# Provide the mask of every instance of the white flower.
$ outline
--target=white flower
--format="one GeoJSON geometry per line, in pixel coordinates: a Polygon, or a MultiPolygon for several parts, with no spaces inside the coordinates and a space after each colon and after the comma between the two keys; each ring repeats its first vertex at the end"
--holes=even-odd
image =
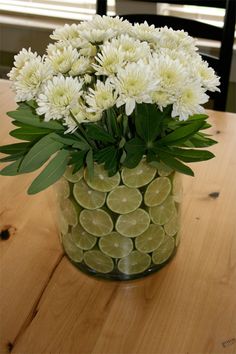
{"type": "Polygon", "coordinates": [[[89,57],[95,57],[96,53],[97,55],[97,50],[96,45],[92,45],[92,44],[88,42],[84,45],[83,45],[79,51],[79,52],[82,56],[89,57]]]}
{"type": "Polygon", "coordinates": [[[85,43],[84,39],[81,39],[78,25],[74,24],[70,25],[66,24],[62,27],[59,27],[55,29],[53,33],[53,34],[49,36],[54,40],[59,41],[63,44],[71,45],[74,48],[78,48],[84,45],[85,43]]]}
{"type": "Polygon", "coordinates": [[[153,25],[149,26],[147,22],[145,21],[144,23],[138,24],[139,23],[134,24],[132,31],[132,34],[133,36],[141,41],[146,41],[152,43],[156,43],[158,39],[159,30],[153,25]]]}
{"type": "Polygon", "coordinates": [[[81,37],[89,42],[94,44],[97,43],[101,43],[114,36],[114,33],[112,29],[103,30],[97,29],[91,29],[89,30],[84,30],[80,33],[81,37]]]}
{"type": "Polygon", "coordinates": [[[173,95],[170,93],[171,92],[158,90],[151,93],[152,102],[157,104],[160,110],[163,111],[163,108],[167,107],[168,105],[173,104],[173,103],[175,99],[174,95],[173,95]]]}
{"type": "Polygon", "coordinates": [[[88,121],[93,122],[95,122],[101,120],[102,116],[102,112],[88,112],[87,110],[86,115],[86,117],[88,121]]]}
{"type": "Polygon", "coordinates": [[[214,70],[210,67],[209,66],[207,62],[199,60],[193,67],[193,69],[195,76],[199,78],[203,87],[207,90],[212,91],[220,91],[218,87],[216,87],[220,85],[220,80],[218,76],[216,76],[214,70]]]}
{"type": "Polygon", "coordinates": [[[108,76],[113,75],[117,73],[118,69],[124,65],[124,56],[122,52],[118,49],[113,47],[108,44],[102,46],[101,53],[98,53],[96,57],[95,58],[98,63],[99,64],[94,64],[92,65],[95,70],[97,75],[106,75],[108,76]]]}
{"type": "Polygon", "coordinates": [[[81,94],[82,82],[77,79],[78,78],[66,77],[66,78],[61,75],[54,77],[46,83],[43,88],[43,93],[39,94],[37,101],[38,105],[37,112],[40,115],[45,115],[45,120],[48,121],[52,119],[55,120],[62,119],[70,115],[70,111],[78,100],[81,94]]]}
{"type": "Polygon", "coordinates": [[[184,86],[182,88],[179,93],[179,95],[173,105],[172,116],[173,117],[179,117],[180,120],[187,120],[189,116],[200,113],[204,113],[204,108],[200,105],[205,103],[208,101],[208,97],[205,93],[199,82],[200,81],[196,81],[191,83],[186,82],[184,86]]]}
{"type": "Polygon", "coordinates": [[[74,61],[71,67],[71,70],[69,71],[69,75],[73,76],[82,75],[89,71],[89,70],[91,67],[91,63],[89,58],[82,56],[81,56],[75,61],[74,61]]]}
{"type": "Polygon", "coordinates": [[[123,53],[124,60],[130,62],[136,62],[139,60],[149,56],[150,54],[150,49],[149,45],[145,42],[142,42],[133,38],[128,35],[122,35],[117,38],[112,39],[111,44],[112,45],[108,45],[116,48],[119,52],[123,53]]]}
{"type": "Polygon", "coordinates": [[[177,60],[173,60],[167,56],[155,56],[150,63],[151,64],[156,78],[159,82],[159,84],[161,91],[167,92],[171,94],[174,94],[179,91],[180,88],[185,85],[186,81],[188,77],[188,73],[185,67],[181,65],[181,63],[177,60]]]}
{"type": "Polygon", "coordinates": [[[107,79],[104,83],[98,79],[94,89],[90,88],[89,89],[89,93],[85,97],[85,99],[88,105],[89,105],[88,112],[97,112],[105,110],[111,107],[116,103],[117,94],[118,93],[114,92],[114,88],[111,84],[109,79],[107,79]]]}
{"type": "Polygon", "coordinates": [[[15,80],[14,86],[16,93],[16,102],[23,101],[27,101],[35,98],[40,90],[41,86],[44,82],[52,77],[52,71],[50,67],[42,61],[41,57],[37,57],[25,63],[24,67],[20,71],[16,81],[15,80]]]}
{"type": "Polygon", "coordinates": [[[55,74],[59,73],[63,73],[64,74],[70,71],[74,63],[78,60],[79,56],[79,55],[77,50],[72,48],[72,46],[67,46],[62,49],[62,50],[58,49],[54,51],[50,51],[50,54],[48,55],[47,60],[50,64],[55,74]]]}
{"type": "Polygon", "coordinates": [[[33,53],[30,47],[27,51],[24,47],[18,54],[14,56],[14,66],[11,70],[7,75],[9,78],[9,79],[13,81],[17,79],[21,69],[23,68],[25,64],[32,60],[36,59],[38,56],[39,55],[35,52],[33,53]]]}
{"type": "Polygon", "coordinates": [[[158,43],[156,47],[157,49],[160,48],[168,48],[174,51],[177,50],[183,51],[191,53],[196,51],[197,50],[196,45],[196,39],[190,37],[187,33],[182,30],[180,31],[181,30],[176,31],[171,28],[169,28],[165,26],[165,27],[161,28],[159,32],[159,36],[158,43]]]}
{"type": "Polygon", "coordinates": [[[91,20],[91,25],[94,29],[98,29],[106,31],[110,29],[113,31],[113,36],[118,36],[116,35],[131,33],[132,29],[132,27],[131,23],[118,17],[119,16],[114,17],[104,16],[94,15],[92,22],[91,20]]]}
{"type": "Polygon", "coordinates": [[[119,107],[125,104],[125,110],[127,115],[130,115],[133,111],[135,107],[135,103],[151,103],[152,101],[151,96],[151,92],[157,90],[158,81],[154,77],[153,73],[150,66],[146,65],[142,60],[137,63],[131,63],[127,64],[125,68],[120,68],[117,74],[117,78],[110,79],[119,94],[116,105],[119,107]]]}

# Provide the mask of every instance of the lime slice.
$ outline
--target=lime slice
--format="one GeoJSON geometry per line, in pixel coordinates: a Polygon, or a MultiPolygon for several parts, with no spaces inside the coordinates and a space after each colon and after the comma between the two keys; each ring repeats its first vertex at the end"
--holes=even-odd
{"type": "Polygon", "coordinates": [[[74,184],[73,191],[74,196],[77,202],[83,207],[87,209],[96,209],[101,207],[105,202],[106,197],[106,193],[97,191],[90,188],[84,180],[80,180],[78,183],[74,184]]]}
{"type": "Polygon", "coordinates": [[[142,196],[139,190],[135,188],[130,188],[126,186],[122,185],[117,187],[109,193],[108,197],[107,198],[107,204],[110,209],[114,212],[121,214],[126,214],[131,212],[137,209],[140,205],[142,201],[142,196]]]}
{"type": "Polygon", "coordinates": [[[164,226],[164,229],[167,235],[172,236],[174,236],[179,230],[179,217],[176,212],[164,226]]]}
{"type": "Polygon", "coordinates": [[[63,215],[59,215],[58,218],[59,230],[63,236],[64,235],[67,234],[68,230],[68,224],[65,219],[63,215]]]}
{"type": "Polygon", "coordinates": [[[91,250],[93,251],[89,251],[85,252],[84,257],[84,262],[92,269],[96,270],[97,272],[104,273],[108,273],[112,271],[114,267],[114,264],[112,259],[108,256],[102,253],[101,251],[97,250],[91,250]]]}
{"type": "Polygon", "coordinates": [[[84,250],[89,250],[93,248],[95,246],[97,239],[96,237],[92,235],[87,232],[78,224],[77,226],[72,228],[71,237],[72,240],[76,245],[77,246],[84,250]]]}
{"type": "Polygon", "coordinates": [[[147,206],[154,206],[162,204],[169,194],[171,190],[171,183],[168,177],[159,177],[155,179],[148,185],[144,197],[144,201],[147,206]]]}
{"type": "Polygon", "coordinates": [[[180,242],[181,234],[181,233],[182,232],[178,232],[175,237],[175,244],[177,248],[180,242]]]}
{"type": "Polygon", "coordinates": [[[65,251],[69,257],[69,258],[75,262],[82,262],[83,258],[83,251],[74,244],[71,239],[71,235],[68,233],[67,235],[63,236],[63,246],[65,250],[65,251]]]}
{"type": "Polygon", "coordinates": [[[94,174],[93,179],[89,179],[87,169],[85,170],[85,174],[84,176],[87,183],[92,189],[103,192],[108,192],[110,191],[119,185],[120,181],[120,174],[118,173],[111,177],[108,177],[107,171],[104,169],[103,165],[94,164],[94,174]]]}
{"type": "Polygon", "coordinates": [[[173,197],[175,202],[180,203],[182,201],[183,197],[183,192],[182,177],[180,173],[175,173],[173,180],[173,186],[172,191],[173,197]]]}
{"type": "Polygon", "coordinates": [[[67,166],[67,168],[64,174],[64,177],[69,181],[73,183],[75,183],[81,180],[83,176],[83,170],[82,168],[77,172],[74,174],[73,173],[74,166],[67,166]]]}
{"type": "Polygon", "coordinates": [[[99,242],[99,246],[102,252],[105,254],[114,258],[121,258],[127,256],[133,249],[133,244],[132,240],[119,234],[118,232],[112,232],[110,235],[100,238],[99,242]]]}
{"type": "Polygon", "coordinates": [[[80,214],[80,222],[83,228],[89,233],[95,236],[101,237],[110,234],[113,229],[113,222],[111,218],[108,213],[101,209],[96,209],[98,210],[83,210],[80,214]]]}
{"type": "Polygon", "coordinates": [[[137,167],[133,168],[134,169],[123,168],[121,174],[123,182],[126,186],[133,188],[137,188],[145,185],[151,182],[154,177],[156,173],[156,169],[149,164],[144,160],[142,160],[137,167]]]}
{"type": "Polygon", "coordinates": [[[119,260],[118,267],[119,271],[125,274],[138,274],[143,272],[150,266],[151,262],[151,258],[149,255],[140,252],[136,250],[134,251],[133,251],[127,256],[119,260]]]}
{"type": "Polygon", "coordinates": [[[175,242],[174,238],[170,237],[171,236],[166,236],[158,249],[157,249],[153,252],[152,257],[153,263],[157,264],[161,264],[168,260],[171,255],[172,254],[175,247],[175,242]]]}
{"type": "Polygon", "coordinates": [[[70,195],[70,188],[69,184],[65,178],[63,176],[58,182],[57,181],[55,185],[56,191],[56,195],[59,201],[60,201],[69,197],[70,195]]]}
{"type": "Polygon", "coordinates": [[[116,230],[122,235],[128,237],[135,237],[141,234],[147,230],[149,226],[150,222],[150,218],[147,212],[142,209],[138,209],[128,214],[122,215],[119,216],[116,223],[116,230]]]}
{"type": "Polygon", "coordinates": [[[173,172],[173,169],[172,169],[168,166],[161,162],[157,162],[158,174],[163,177],[168,176],[173,172]]]}
{"type": "Polygon", "coordinates": [[[147,253],[151,252],[158,248],[162,242],[165,236],[164,230],[163,230],[162,226],[154,224],[151,224],[147,230],[142,234],[135,239],[135,245],[136,247],[140,252],[147,253]]]}
{"type": "Polygon", "coordinates": [[[65,220],[69,225],[76,226],[78,222],[78,220],[79,206],[75,205],[70,199],[66,199],[60,202],[60,209],[63,216],[65,220]]]}
{"type": "Polygon", "coordinates": [[[161,205],[150,207],[149,210],[150,217],[154,224],[163,225],[167,223],[176,212],[174,201],[172,197],[170,195],[161,205]]]}

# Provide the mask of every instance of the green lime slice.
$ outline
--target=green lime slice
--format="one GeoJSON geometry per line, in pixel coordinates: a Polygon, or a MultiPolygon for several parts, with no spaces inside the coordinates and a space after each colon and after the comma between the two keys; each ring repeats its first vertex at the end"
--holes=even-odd
{"type": "Polygon", "coordinates": [[[99,246],[102,252],[107,255],[114,258],[121,258],[127,256],[133,249],[133,244],[132,240],[119,234],[118,232],[113,232],[107,236],[100,238],[99,242],[99,246]]]}
{"type": "Polygon", "coordinates": [[[120,181],[120,174],[118,173],[111,177],[108,176],[107,172],[102,165],[95,164],[94,167],[94,174],[93,179],[89,179],[87,169],[85,171],[84,177],[87,183],[92,189],[103,192],[108,192],[110,191],[119,185],[120,181]]]}
{"type": "Polygon", "coordinates": [[[90,188],[84,180],[80,180],[80,181],[74,184],[73,191],[74,196],[77,202],[83,207],[87,209],[95,209],[99,208],[104,205],[106,198],[106,193],[94,190],[90,188]]]}
{"type": "Polygon", "coordinates": [[[176,212],[176,210],[173,198],[170,195],[161,205],[150,207],[149,210],[150,217],[154,224],[163,225],[167,223],[176,212]]]}
{"type": "Polygon", "coordinates": [[[75,245],[71,239],[71,236],[68,232],[68,234],[63,236],[63,246],[65,250],[65,251],[69,257],[69,258],[75,262],[82,262],[83,258],[83,252],[80,248],[75,245]]]}
{"type": "Polygon", "coordinates": [[[124,168],[123,169],[121,173],[122,179],[124,184],[129,187],[134,188],[138,188],[147,184],[151,182],[154,177],[156,173],[156,169],[149,164],[144,160],[142,160],[139,164],[139,165],[132,169],[124,168]]]}
{"type": "Polygon", "coordinates": [[[181,234],[181,233],[182,232],[178,232],[175,236],[175,244],[177,248],[180,242],[181,234]]]}
{"type": "Polygon", "coordinates": [[[137,249],[141,252],[145,253],[149,253],[153,251],[159,247],[163,240],[165,236],[164,230],[163,230],[162,226],[154,224],[151,224],[147,230],[142,234],[135,239],[135,245],[137,249]]]}
{"type": "Polygon", "coordinates": [[[69,199],[64,199],[66,200],[61,201],[60,206],[61,213],[63,216],[65,220],[69,225],[76,226],[78,222],[78,218],[79,210],[80,212],[79,206],[74,203],[69,199]]]}
{"type": "Polygon", "coordinates": [[[117,213],[122,214],[126,214],[131,212],[135,210],[141,205],[142,199],[142,195],[138,189],[134,188],[130,188],[126,186],[122,185],[117,187],[110,192],[107,198],[107,204],[110,210],[117,213]]]}
{"type": "Polygon", "coordinates": [[[127,256],[119,260],[118,264],[118,268],[120,272],[130,275],[131,274],[138,274],[143,272],[150,266],[151,262],[151,258],[148,254],[142,253],[136,250],[134,250],[127,256]]]}
{"type": "Polygon", "coordinates": [[[164,229],[167,235],[172,236],[174,236],[179,230],[179,217],[177,213],[175,213],[168,222],[164,225],[164,229]]]}
{"type": "Polygon", "coordinates": [[[57,181],[55,185],[56,191],[56,195],[59,201],[60,201],[69,197],[70,195],[70,188],[69,184],[65,178],[63,176],[58,182],[57,181]]]}
{"type": "Polygon", "coordinates": [[[89,250],[93,248],[95,246],[97,239],[96,237],[92,235],[87,232],[78,224],[77,226],[72,228],[71,234],[71,238],[72,240],[76,245],[77,246],[84,250],[89,250]]]}
{"type": "Polygon", "coordinates": [[[120,215],[117,220],[116,225],[116,230],[122,235],[128,237],[134,237],[138,236],[147,230],[149,226],[150,222],[150,218],[147,212],[142,209],[138,209],[128,214],[120,215]]]}
{"type": "Polygon", "coordinates": [[[73,174],[73,172],[74,166],[67,166],[67,168],[64,174],[64,177],[69,181],[73,183],[75,183],[81,180],[83,176],[83,168],[82,168],[77,172],[73,174]]]}
{"type": "Polygon", "coordinates": [[[168,177],[159,177],[155,179],[148,185],[144,197],[144,201],[147,206],[151,206],[151,207],[162,204],[169,194],[171,190],[171,183],[168,177]]]}
{"type": "Polygon", "coordinates": [[[175,173],[173,180],[173,186],[172,191],[173,197],[175,202],[180,203],[182,202],[183,196],[183,192],[182,177],[180,173],[175,173]]]}
{"type": "Polygon", "coordinates": [[[83,228],[89,233],[95,236],[101,237],[110,234],[113,229],[113,222],[111,218],[108,213],[101,209],[96,209],[98,210],[83,210],[80,214],[80,222],[83,228]]]}
{"type": "Polygon", "coordinates": [[[173,169],[161,162],[157,162],[158,174],[163,177],[169,176],[173,171],[173,169]]]}
{"type": "Polygon", "coordinates": [[[92,269],[98,271],[96,272],[104,273],[108,273],[112,271],[114,267],[114,264],[112,259],[108,256],[102,253],[101,251],[97,250],[91,250],[93,251],[89,251],[85,252],[84,257],[84,262],[92,269]]]}
{"type": "Polygon", "coordinates": [[[68,224],[65,219],[63,215],[59,215],[58,218],[58,223],[59,231],[60,231],[62,235],[64,235],[68,233],[68,224]]]}
{"type": "Polygon", "coordinates": [[[175,247],[175,242],[174,238],[170,237],[171,236],[166,236],[158,249],[155,250],[152,254],[152,259],[153,263],[157,264],[161,264],[165,262],[165,261],[169,259],[173,252],[175,247]]]}

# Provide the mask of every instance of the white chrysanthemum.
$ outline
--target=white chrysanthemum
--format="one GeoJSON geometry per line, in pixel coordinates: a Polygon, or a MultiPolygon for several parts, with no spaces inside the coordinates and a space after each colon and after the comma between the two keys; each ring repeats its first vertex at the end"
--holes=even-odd
{"type": "Polygon", "coordinates": [[[197,50],[196,43],[196,39],[195,39],[182,30],[180,31],[181,30],[176,31],[171,28],[169,28],[165,26],[165,27],[161,28],[159,32],[159,36],[158,40],[157,49],[160,48],[168,48],[174,51],[177,50],[183,51],[191,53],[191,52],[195,52],[197,50]]]}
{"type": "Polygon", "coordinates": [[[13,81],[17,79],[21,69],[23,68],[25,64],[32,60],[36,59],[38,56],[39,55],[35,52],[33,53],[30,47],[27,51],[24,47],[18,54],[14,56],[14,66],[11,70],[7,75],[9,78],[9,79],[13,81]]]}
{"type": "Polygon", "coordinates": [[[140,60],[138,63],[131,63],[127,64],[125,68],[120,68],[117,74],[117,78],[110,79],[111,80],[119,95],[116,103],[117,107],[119,107],[125,104],[125,110],[127,115],[129,115],[133,112],[136,103],[152,103],[151,92],[155,91],[158,85],[158,81],[156,80],[150,67],[140,60]]]}
{"type": "Polygon", "coordinates": [[[124,66],[124,56],[122,52],[108,44],[102,46],[101,53],[98,53],[96,57],[95,58],[98,64],[94,64],[92,65],[95,70],[97,75],[106,75],[108,76],[116,74],[120,67],[124,66]]]}
{"type": "Polygon", "coordinates": [[[209,66],[207,62],[198,60],[193,67],[193,71],[194,75],[200,79],[202,85],[206,90],[213,91],[220,91],[218,87],[220,84],[220,80],[218,76],[216,76],[214,70],[210,67],[209,66]]]}
{"type": "Polygon", "coordinates": [[[87,111],[86,113],[86,117],[88,121],[93,122],[95,122],[101,120],[102,116],[102,112],[91,112],[87,111]]]}
{"type": "Polygon", "coordinates": [[[92,45],[92,44],[88,42],[84,45],[83,45],[79,51],[79,52],[82,56],[89,57],[95,57],[97,53],[97,50],[96,45],[92,45]]]}
{"type": "Polygon", "coordinates": [[[121,35],[120,37],[112,39],[110,46],[117,48],[119,52],[123,53],[124,60],[130,62],[136,62],[139,60],[149,56],[151,52],[150,51],[150,47],[146,42],[142,42],[133,38],[128,35],[121,35]]]}
{"type": "Polygon", "coordinates": [[[194,115],[192,114],[204,113],[204,108],[200,105],[207,102],[209,97],[206,95],[199,81],[197,81],[190,83],[186,82],[185,84],[180,91],[178,97],[176,97],[176,100],[173,105],[172,116],[173,117],[179,117],[180,120],[187,120],[189,116],[194,115]]]}
{"type": "Polygon", "coordinates": [[[80,34],[83,39],[88,41],[89,42],[94,44],[97,43],[102,43],[107,40],[113,37],[114,35],[114,33],[112,29],[103,30],[97,29],[92,29],[88,30],[83,30],[80,34]]]}
{"type": "Polygon", "coordinates": [[[115,105],[117,97],[117,93],[114,91],[114,87],[111,84],[109,79],[107,79],[104,83],[98,79],[94,89],[90,88],[89,87],[89,92],[85,97],[86,102],[89,106],[88,111],[91,112],[97,112],[105,110],[115,105]]]}
{"type": "Polygon", "coordinates": [[[95,15],[91,21],[91,25],[94,29],[98,29],[106,31],[112,28],[113,34],[114,37],[123,33],[124,34],[131,33],[132,29],[132,24],[126,20],[122,20],[124,19],[117,17],[119,16],[113,17],[105,16],[95,15]]]}
{"type": "Polygon", "coordinates": [[[71,110],[78,100],[81,94],[82,82],[77,79],[78,78],[66,77],[66,78],[61,75],[54,77],[45,84],[43,88],[43,93],[39,94],[37,101],[38,105],[37,112],[40,115],[45,115],[45,120],[48,121],[52,119],[55,120],[62,119],[69,116],[71,110]]]}
{"type": "Polygon", "coordinates": [[[52,71],[50,67],[42,61],[43,60],[39,57],[32,59],[26,63],[20,71],[16,81],[15,80],[14,86],[16,93],[16,101],[18,102],[23,101],[27,101],[35,98],[40,90],[41,86],[44,82],[52,77],[52,71]]]}
{"type": "Polygon", "coordinates": [[[163,108],[167,107],[168,105],[173,104],[173,103],[175,99],[174,95],[167,91],[164,91],[158,90],[151,93],[152,102],[157,104],[160,110],[163,111],[163,108]]]}
{"type": "Polygon", "coordinates": [[[140,40],[141,41],[146,41],[152,43],[156,43],[158,39],[158,35],[159,31],[154,25],[149,26],[147,22],[145,20],[145,22],[140,24],[136,23],[133,27],[132,32],[132,34],[135,38],[140,40]]]}
{"type": "Polygon", "coordinates": [[[90,71],[91,67],[91,62],[89,58],[82,56],[81,56],[72,64],[71,69],[69,72],[69,75],[74,76],[81,75],[85,74],[85,73],[90,71]]]}
{"type": "Polygon", "coordinates": [[[181,65],[178,60],[173,60],[167,56],[159,56],[161,57],[155,56],[151,62],[151,63],[155,76],[159,82],[160,90],[166,92],[173,94],[179,91],[180,88],[185,84],[188,77],[188,73],[185,67],[181,65]]]}
{"type": "Polygon", "coordinates": [[[50,64],[55,74],[60,73],[64,74],[69,72],[72,68],[73,64],[78,60],[79,56],[78,51],[70,46],[66,46],[68,47],[65,47],[61,50],[58,49],[53,52],[53,51],[48,55],[47,60],[50,64]]]}
{"type": "Polygon", "coordinates": [[[75,24],[70,25],[66,24],[62,27],[59,27],[55,29],[53,33],[53,34],[49,37],[64,44],[69,44],[74,48],[79,48],[85,44],[85,40],[80,37],[79,27],[75,24]]]}

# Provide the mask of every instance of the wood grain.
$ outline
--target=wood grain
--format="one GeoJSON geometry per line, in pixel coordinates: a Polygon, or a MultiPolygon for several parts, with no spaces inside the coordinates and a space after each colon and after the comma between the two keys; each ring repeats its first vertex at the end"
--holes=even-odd
{"type": "MultiPolygon", "coordinates": [[[[182,213],[182,238],[179,250],[171,263],[159,272],[142,280],[126,282],[109,282],[94,279],[83,274],[73,267],[62,254],[57,237],[57,233],[54,216],[54,202],[51,189],[34,197],[26,197],[25,190],[32,176],[25,176],[14,178],[0,177],[1,202],[0,206],[1,224],[9,224],[15,226],[17,231],[9,240],[0,242],[1,262],[1,343],[0,352],[7,353],[7,342],[13,343],[12,353],[18,354],[236,354],[236,348],[236,175],[236,114],[209,111],[213,126],[211,132],[219,143],[211,149],[216,155],[216,159],[202,163],[192,164],[196,177],[184,177],[184,199],[182,213]]],[[[4,104],[0,114],[2,118],[6,109],[13,108],[13,96],[9,91],[6,83],[1,83],[0,86],[5,88],[4,104]]],[[[10,126],[6,119],[1,120],[0,141],[8,139],[5,135],[10,126]]]]}

